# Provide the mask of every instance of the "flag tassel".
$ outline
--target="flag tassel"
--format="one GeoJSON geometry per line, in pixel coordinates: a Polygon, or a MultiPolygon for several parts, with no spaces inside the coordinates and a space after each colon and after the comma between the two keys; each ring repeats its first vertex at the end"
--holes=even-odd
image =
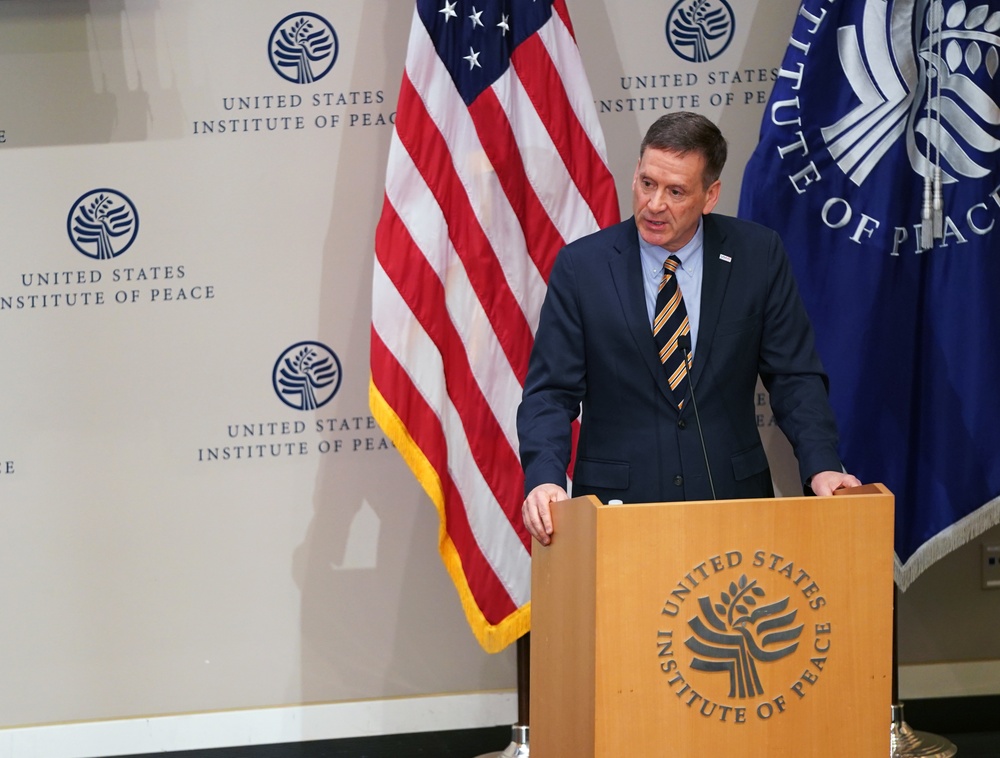
{"type": "Polygon", "coordinates": [[[935,167],[933,186],[933,238],[939,240],[943,238],[944,231],[943,214],[943,209],[942,186],[940,165],[935,167]]]}
{"type": "Polygon", "coordinates": [[[930,249],[933,244],[934,233],[932,211],[932,189],[930,177],[924,177],[924,185],[922,211],[922,219],[920,227],[920,232],[919,249],[922,251],[930,249]]]}

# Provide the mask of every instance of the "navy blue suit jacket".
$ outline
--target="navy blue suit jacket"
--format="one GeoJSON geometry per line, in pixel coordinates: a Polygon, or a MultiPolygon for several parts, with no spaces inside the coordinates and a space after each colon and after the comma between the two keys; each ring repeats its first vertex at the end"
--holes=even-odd
{"type": "MultiPolygon", "coordinates": [[[[582,411],[578,453],[573,479],[572,495],[594,494],[603,501],[653,502],[712,498],[691,401],[679,412],[658,357],[645,306],[637,229],[633,218],[572,243],[560,251],[551,274],[517,418],[526,493],[541,483],[564,484],[570,453],[571,421],[582,411]]],[[[778,234],[757,224],[716,214],[704,216],[704,264],[699,335],[693,358],[692,380],[718,498],[772,497],[771,477],[756,421],[755,389],[758,373],[768,390],[778,424],[793,446],[804,482],[818,471],[841,470],[835,421],[827,399],[827,379],[815,349],[813,333],[778,234]]]]}

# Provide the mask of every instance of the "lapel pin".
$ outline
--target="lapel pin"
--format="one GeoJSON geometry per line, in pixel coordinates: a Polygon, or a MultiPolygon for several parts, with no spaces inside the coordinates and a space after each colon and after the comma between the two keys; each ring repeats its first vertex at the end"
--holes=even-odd
{"type": "Polygon", "coordinates": [[[731,263],[732,260],[730,256],[724,254],[720,254],[719,256],[720,260],[725,261],[723,262],[731,263]]]}

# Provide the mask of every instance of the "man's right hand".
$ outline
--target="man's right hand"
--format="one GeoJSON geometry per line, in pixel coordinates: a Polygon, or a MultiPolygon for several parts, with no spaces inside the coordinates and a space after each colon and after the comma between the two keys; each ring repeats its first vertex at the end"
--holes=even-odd
{"type": "Polygon", "coordinates": [[[555,484],[546,483],[537,486],[528,494],[522,506],[522,515],[525,526],[532,536],[545,546],[549,545],[552,539],[553,529],[550,506],[552,502],[569,499],[568,493],[561,487],[555,484]]]}

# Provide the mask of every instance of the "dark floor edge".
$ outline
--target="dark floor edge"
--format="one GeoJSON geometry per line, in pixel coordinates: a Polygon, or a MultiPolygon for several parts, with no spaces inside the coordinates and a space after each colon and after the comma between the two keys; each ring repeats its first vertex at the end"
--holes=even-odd
{"type": "MultiPolygon", "coordinates": [[[[268,745],[126,756],[120,758],[429,758],[469,758],[503,750],[510,742],[512,728],[508,726],[474,729],[268,745]]],[[[996,715],[1000,712],[1000,695],[909,700],[904,702],[904,715],[907,723],[912,729],[950,737],[968,758],[1000,755],[1000,726],[996,715]],[[980,752],[975,749],[976,744],[988,744],[987,752],[980,752]],[[970,741],[967,747],[962,744],[962,735],[969,735],[970,741]]],[[[890,714],[886,712],[886,727],[888,731],[890,714]]]]}
{"type": "Polygon", "coordinates": [[[485,728],[369,737],[216,749],[197,750],[143,755],[123,756],[118,758],[431,758],[472,758],[488,753],[502,751],[511,743],[511,726],[498,726],[485,728]]]}
{"type": "Polygon", "coordinates": [[[939,734],[945,734],[1000,731],[1000,695],[975,696],[904,700],[904,718],[907,724],[914,729],[939,734]]]}

